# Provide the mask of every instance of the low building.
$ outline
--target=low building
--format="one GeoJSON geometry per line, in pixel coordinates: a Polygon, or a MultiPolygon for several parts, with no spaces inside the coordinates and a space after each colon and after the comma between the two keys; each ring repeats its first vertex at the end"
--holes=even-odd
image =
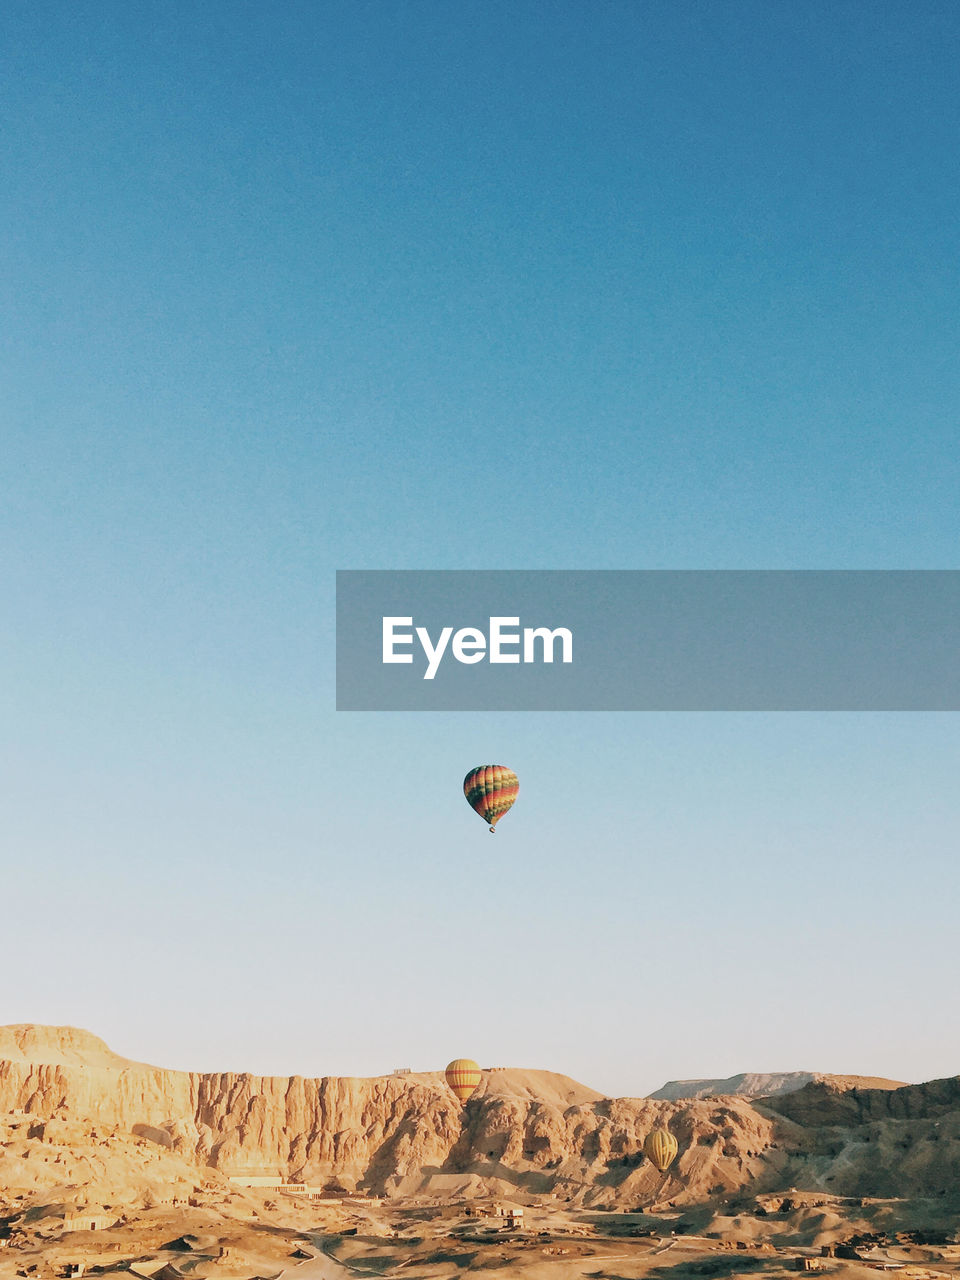
{"type": "Polygon", "coordinates": [[[524,1225],[524,1207],[498,1202],[486,1210],[477,1214],[477,1216],[491,1216],[501,1219],[501,1229],[521,1229],[524,1225]]]}
{"type": "Polygon", "coordinates": [[[79,1211],[66,1213],[63,1218],[63,1233],[102,1230],[108,1229],[116,1224],[116,1218],[102,1212],[79,1211]]]}
{"type": "Polygon", "coordinates": [[[323,1187],[287,1181],[280,1175],[257,1175],[239,1174],[230,1176],[229,1181],[236,1186],[255,1190],[274,1190],[282,1193],[312,1200],[327,1199],[329,1203],[340,1203],[328,1198],[323,1187]]]}
{"type": "Polygon", "coordinates": [[[339,1204],[341,1200],[327,1197],[324,1188],[305,1184],[287,1183],[282,1183],[278,1189],[285,1194],[314,1201],[324,1200],[331,1204],[339,1204]]]}

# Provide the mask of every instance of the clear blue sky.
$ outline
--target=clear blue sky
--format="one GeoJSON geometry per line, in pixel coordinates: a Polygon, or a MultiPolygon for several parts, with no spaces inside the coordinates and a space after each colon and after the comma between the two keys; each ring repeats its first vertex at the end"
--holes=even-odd
{"type": "Polygon", "coordinates": [[[6,881],[0,1019],[87,1025],[127,1055],[179,1066],[315,1075],[432,1067],[454,1056],[567,1071],[611,1092],[642,1093],[669,1077],[808,1067],[922,1078],[960,1071],[954,980],[959,727],[955,716],[339,715],[333,711],[333,577],[335,568],[956,568],[960,517],[960,236],[960,13],[952,2],[708,2],[242,2],[9,0],[0,16],[3,343],[0,355],[0,823],[6,881]],[[522,797],[493,840],[461,798],[462,774],[486,759],[517,769],[522,797]]]}

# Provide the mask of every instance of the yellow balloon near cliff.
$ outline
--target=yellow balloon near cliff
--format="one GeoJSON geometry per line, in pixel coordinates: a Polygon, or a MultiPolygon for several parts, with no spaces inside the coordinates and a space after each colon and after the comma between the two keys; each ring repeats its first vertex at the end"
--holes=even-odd
{"type": "Polygon", "coordinates": [[[666,1128],[658,1128],[648,1134],[643,1145],[643,1153],[655,1166],[662,1173],[666,1172],[678,1153],[678,1141],[666,1128]]]}
{"type": "Polygon", "coordinates": [[[477,1063],[468,1059],[456,1059],[449,1064],[445,1071],[446,1082],[458,1100],[462,1105],[474,1093],[481,1081],[481,1071],[477,1063]]]}

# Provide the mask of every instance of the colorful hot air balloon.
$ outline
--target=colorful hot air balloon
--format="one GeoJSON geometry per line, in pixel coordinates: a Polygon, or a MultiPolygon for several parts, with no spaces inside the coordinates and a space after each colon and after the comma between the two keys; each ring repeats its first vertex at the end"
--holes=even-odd
{"type": "Polygon", "coordinates": [[[481,1080],[481,1071],[477,1063],[468,1059],[456,1059],[449,1063],[445,1071],[446,1082],[462,1106],[476,1090],[481,1080]]]}
{"type": "Polygon", "coordinates": [[[512,770],[500,765],[483,765],[475,768],[466,775],[463,786],[465,797],[473,809],[488,823],[491,833],[495,831],[495,825],[516,801],[519,785],[517,776],[512,770]]]}
{"type": "Polygon", "coordinates": [[[662,1174],[666,1172],[678,1153],[678,1141],[666,1128],[658,1128],[648,1134],[643,1145],[644,1154],[662,1174]]]}

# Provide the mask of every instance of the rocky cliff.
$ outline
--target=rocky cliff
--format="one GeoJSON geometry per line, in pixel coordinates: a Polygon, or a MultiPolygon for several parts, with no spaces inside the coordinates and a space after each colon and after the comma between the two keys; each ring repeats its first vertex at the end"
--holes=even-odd
{"type": "Polygon", "coordinates": [[[364,1079],[259,1077],[244,1073],[193,1073],[168,1071],[117,1057],[96,1037],[72,1029],[23,1026],[0,1029],[0,1112],[23,1114],[30,1141],[61,1147],[61,1155],[43,1154],[44,1161],[79,1160],[86,1145],[131,1142],[175,1162],[178,1176],[265,1174],[392,1195],[525,1192],[598,1207],[647,1204],[655,1199],[690,1204],[792,1187],[849,1196],[937,1195],[942,1187],[960,1179],[960,1079],[896,1088],[851,1087],[838,1079],[816,1081],[763,1102],[733,1096],[698,1099],[609,1099],[554,1072],[487,1070],[478,1093],[461,1110],[438,1073],[364,1079]],[[643,1138],[656,1125],[668,1125],[681,1144],[678,1159],[664,1179],[642,1155],[643,1138]]]}
{"type": "Polygon", "coordinates": [[[0,1110],[24,1112],[40,1121],[90,1123],[147,1138],[183,1158],[230,1175],[269,1174],[384,1192],[457,1188],[481,1190],[504,1183],[600,1203],[626,1196],[649,1199],[658,1189],[690,1199],[733,1188],[763,1172],[761,1154],[770,1142],[772,1123],[743,1102],[671,1104],[647,1099],[609,1099],[555,1072],[488,1070],[476,1096],[461,1110],[438,1073],[364,1079],[259,1077],[243,1073],[192,1073],[168,1071],[119,1058],[91,1034],[68,1028],[20,1026],[0,1029],[0,1110]],[[670,1124],[683,1151],[666,1185],[640,1152],[645,1134],[657,1124],[670,1124]]]}

